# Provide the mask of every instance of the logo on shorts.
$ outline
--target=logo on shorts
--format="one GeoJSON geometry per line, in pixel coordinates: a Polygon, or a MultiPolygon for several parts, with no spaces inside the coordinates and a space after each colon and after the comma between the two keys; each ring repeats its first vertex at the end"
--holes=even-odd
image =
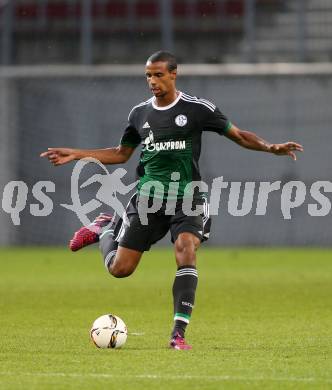
{"type": "Polygon", "coordinates": [[[180,127],[184,127],[187,123],[188,121],[186,116],[182,114],[180,115],[178,115],[175,119],[175,121],[176,125],[180,127]]]}

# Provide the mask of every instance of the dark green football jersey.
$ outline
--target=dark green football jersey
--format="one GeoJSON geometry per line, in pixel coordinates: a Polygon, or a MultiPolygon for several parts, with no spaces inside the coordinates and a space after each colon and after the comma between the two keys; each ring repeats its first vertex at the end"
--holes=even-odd
{"type": "Polygon", "coordinates": [[[190,182],[195,181],[200,181],[199,160],[201,149],[201,139],[203,131],[212,131],[224,136],[230,128],[231,123],[214,104],[208,101],[180,92],[176,100],[168,106],[162,107],[156,106],[154,97],[134,107],[128,117],[128,125],[119,144],[135,148],[142,143],[142,151],[138,171],[140,178],[138,189],[142,195],[151,195],[144,192],[144,184],[150,181],[162,183],[154,189],[154,196],[163,197],[172,197],[172,188],[168,185],[175,180],[179,185],[176,198],[180,199],[190,193],[190,182]],[[175,171],[179,173],[172,175],[175,171]]]}

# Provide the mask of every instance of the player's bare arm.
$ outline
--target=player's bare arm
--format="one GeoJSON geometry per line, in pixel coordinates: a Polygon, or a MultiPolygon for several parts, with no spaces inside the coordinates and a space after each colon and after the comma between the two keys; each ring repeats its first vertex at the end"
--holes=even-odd
{"type": "Polygon", "coordinates": [[[61,148],[48,148],[48,150],[40,154],[40,157],[45,157],[55,166],[63,165],[71,161],[78,160],[86,158],[94,158],[98,160],[104,164],[118,164],[127,162],[131,156],[134,150],[134,148],[128,146],[120,145],[118,147],[102,149],[83,149],[61,148]]]}
{"type": "Polygon", "coordinates": [[[235,126],[233,124],[229,131],[227,132],[226,137],[230,139],[235,142],[241,146],[251,150],[262,151],[272,153],[276,155],[286,155],[290,156],[294,160],[296,160],[296,156],[295,152],[303,152],[303,146],[295,142],[289,142],[278,144],[273,144],[266,141],[261,138],[252,132],[241,130],[235,126]]]}

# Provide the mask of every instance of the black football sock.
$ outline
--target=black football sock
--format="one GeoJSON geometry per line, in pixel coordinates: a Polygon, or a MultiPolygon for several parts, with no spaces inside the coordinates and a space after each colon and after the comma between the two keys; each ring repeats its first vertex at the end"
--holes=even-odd
{"type": "Polygon", "coordinates": [[[189,324],[192,311],[193,307],[194,307],[195,295],[198,279],[198,274],[195,266],[182,266],[177,269],[176,275],[173,286],[174,319],[174,327],[172,332],[172,336],[178,333],[183,337],[187,326],[189,324]]]}
{"type": "Polygon", "coordinates": [[[109,272],[109,268],[112,264],[115,258],[119,243],[115,241],[115,237],[116,237],[118,232],[116,232],[117,228],[113,229],[113,227],[111,226],[107,226],[103,228],[101,233],[99,237],[99,247],[102,253],[105,267],[109,272]]]}

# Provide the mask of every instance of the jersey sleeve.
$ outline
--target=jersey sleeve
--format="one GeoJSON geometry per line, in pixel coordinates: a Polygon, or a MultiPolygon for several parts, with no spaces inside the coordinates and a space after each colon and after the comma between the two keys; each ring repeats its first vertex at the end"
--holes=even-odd
{"type": "Polygon", "coordinates": [[[215,132],[221,135],[225,135],[229,131],[232,126],[232,124],[228,119],[219,109],[219,108],[214,106],[213,108],[208,108],[204,107],[204,112],[203,116],[202,127],[203,131],[210,131],[215,132]]]}
{"type": "Polygon", "coordinates": [[[129,115],[128,118],[128,123],[126,128],[125,128],[123,136],[122,136],[120,141],[120,145],[127,146],[135,148],[141,143],[141,138],[137,129],[135,121],[135,110],[132,110],[129,115]]]}

